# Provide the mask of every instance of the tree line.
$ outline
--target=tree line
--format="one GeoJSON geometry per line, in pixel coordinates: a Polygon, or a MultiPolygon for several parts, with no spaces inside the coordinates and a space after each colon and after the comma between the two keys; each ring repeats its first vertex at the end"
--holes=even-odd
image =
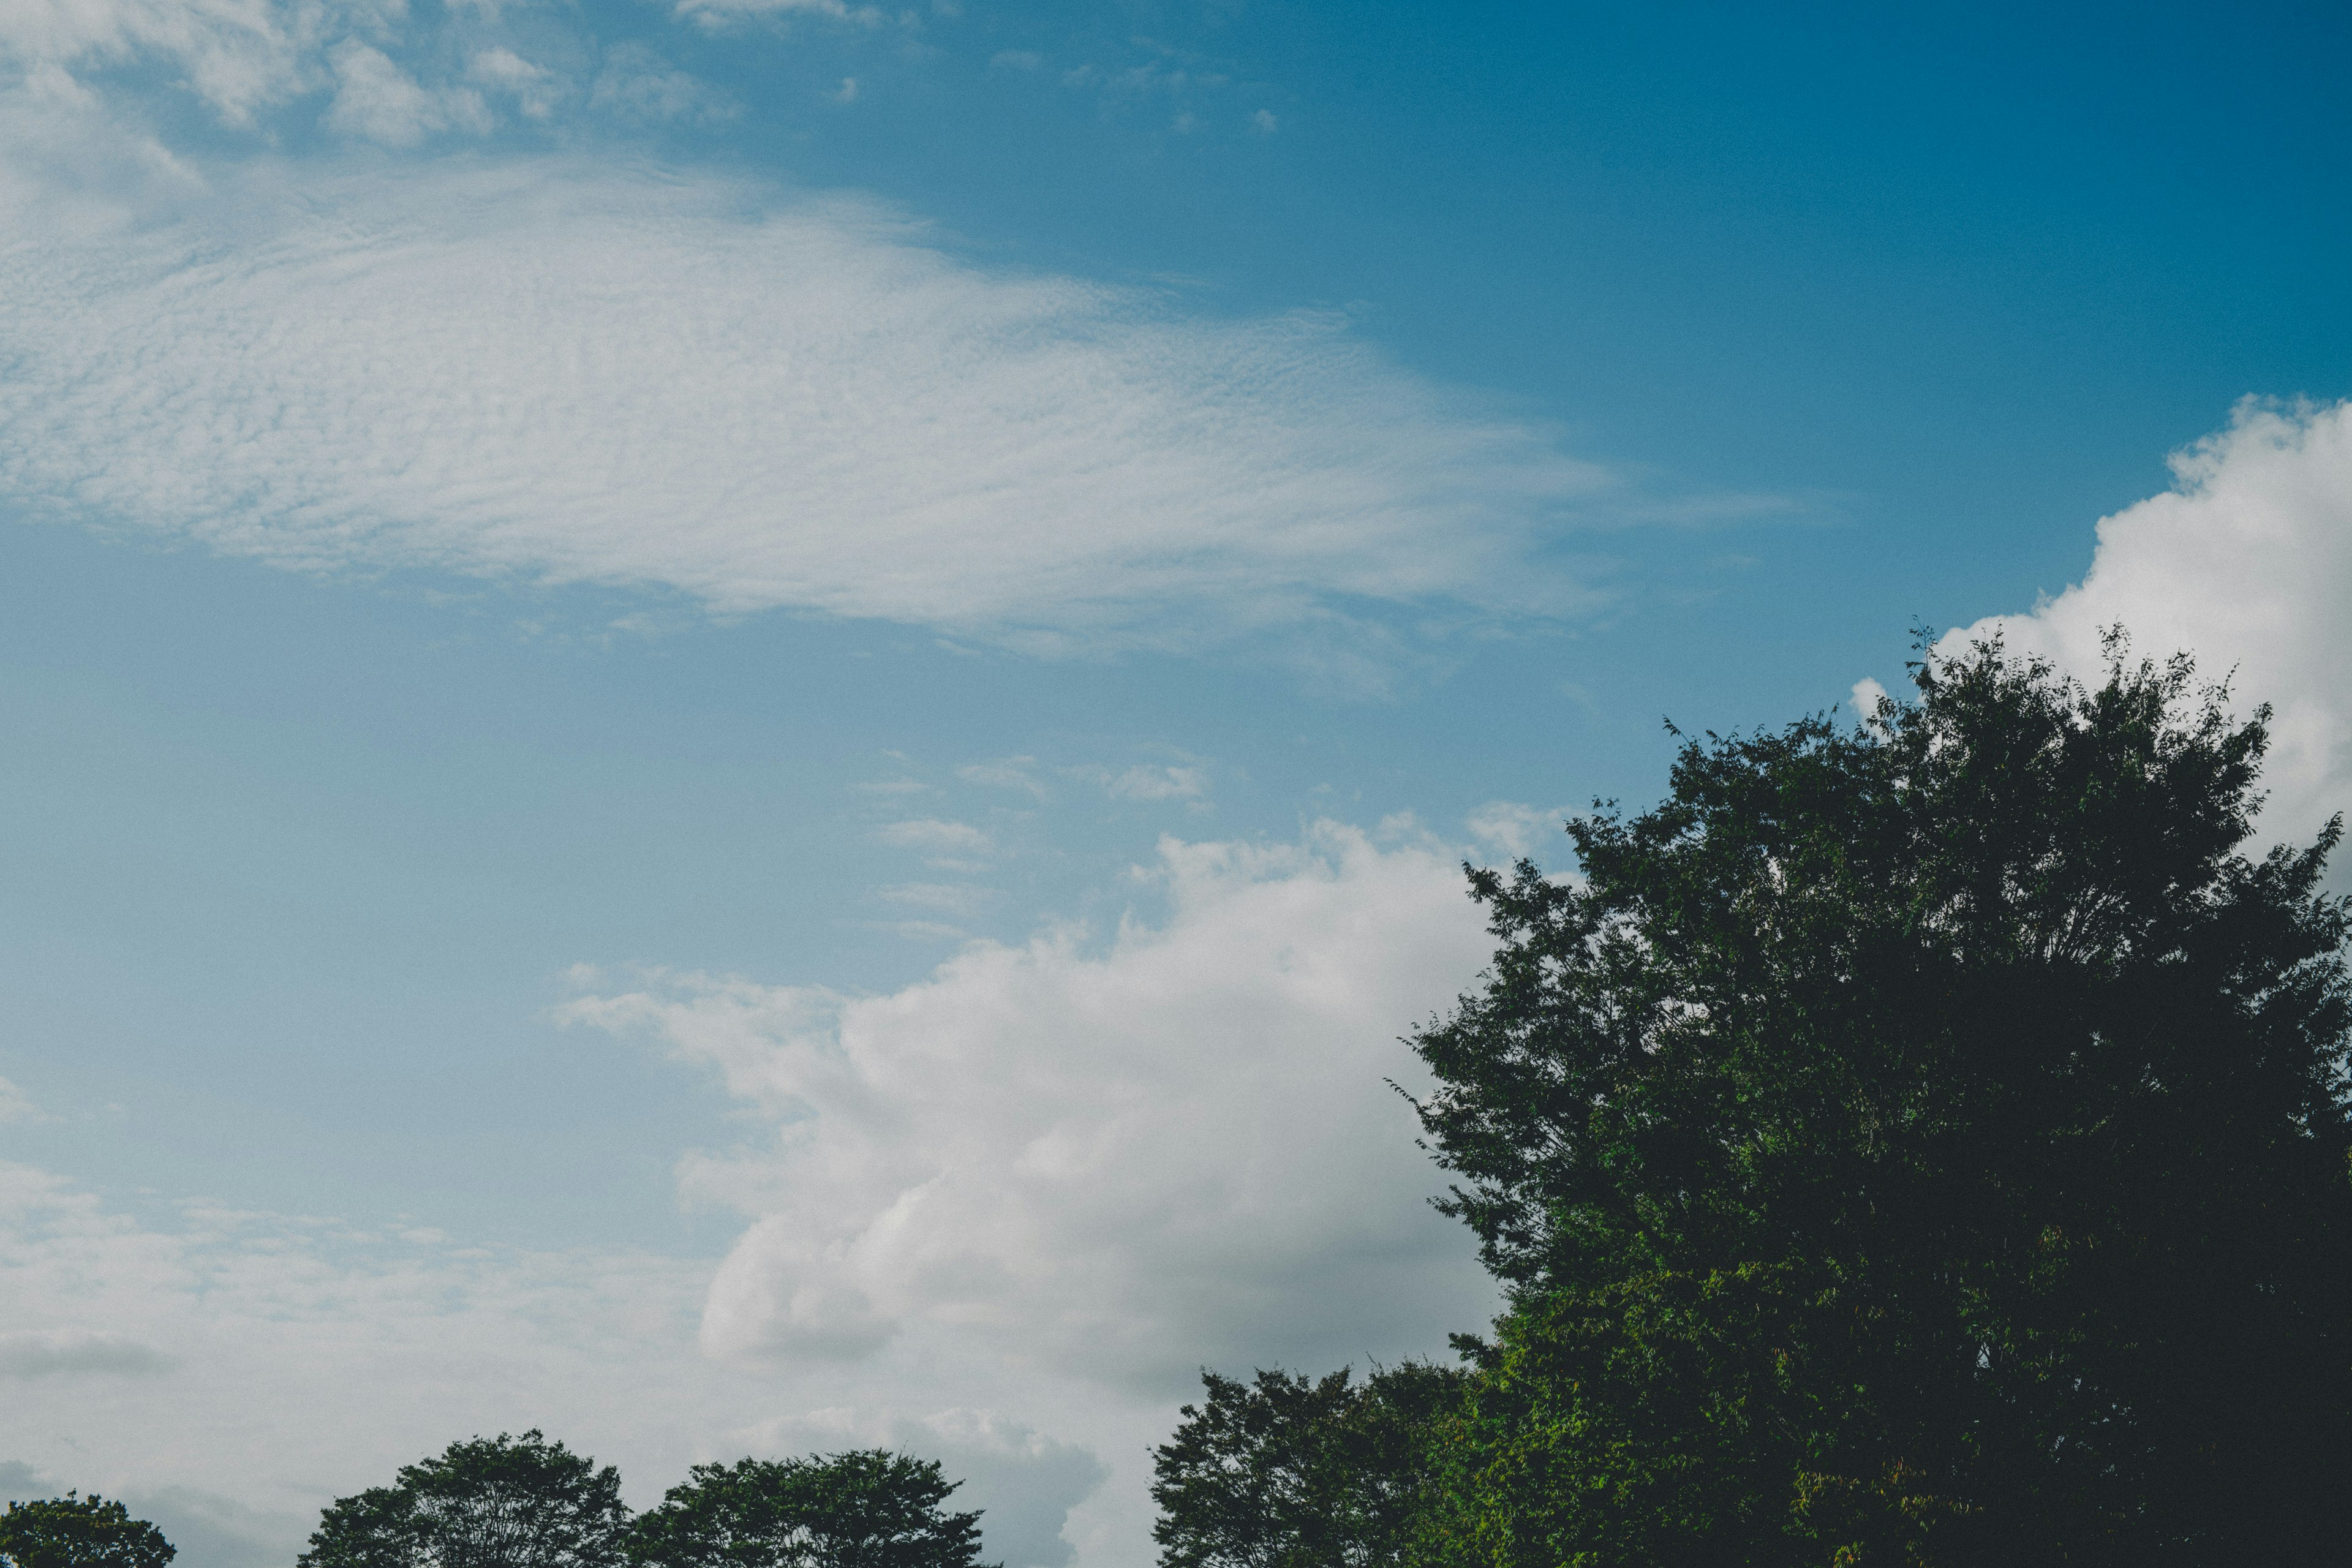
{"type": "MultiPolygon", "coordinates": [[[[1990,644],[1914,664],[1915,699],[1741,735],[1684,737],[1664,802],[1633,816],[1604,804],[1566,825],[1579,873],[1465,868],[1499,946],[1477,988],[1410,1039],[1436,1085],[1416,1106],[1425,1144],[1456,1181],[1438,1206],[1469,1226],[1506,1303],[1486,1332],[1454,1336],[1457,1363],[1205,1378],[1153,1466],[1162,1568],[2321,1568],[2352,1560],[2344,1501],[2352,1463],[2352,906],[2322,881],[2341,819],[2309,842],[2250,855],[2270,712],[2233,721],[2226,686],[2199,686],[2189,660],[2130,662],[2118,633],[2096,687],[1990,644]]],[[[327,1510],[299,1568],[978,1568],[978,1513],[952,1513],[939,1464],[880,1451],[697,1468],[654,1509],[631,1516],[615,1475],[535,1433],[464,1442],[327,1510]]],[[[172,1548],[115,1502],[68,1496],[0,1514],[0,1561],[17,1568],[164,1568],[172,1548]]]]}
{"type": "MultiPolygon", "coordinates": [[[[940,1463],[877,1449],[797,1458],[698,1465],[654,1508],[634,1515],[621,1498],[619,1473],[533,1431],[454,1442],[443,1453],[401,1468],[393,1483],[338,1500],[324,1510],[297,1568],[980,1568],[979,1511],[951,1511],[943,1506],[961,1483],[945,1479],[940,1463]]],[[[62,1499],[11,1503],[0,1516],[0,1561],[16,1568],[165,1568],[176,1552],[153,1524],[131,1518],[121,1502],[70,1494],[62,1499]]]]}
{"type": "Polygon", "coordinates": [[[1155,1464],[1163,1568],[2202,1568],[2352,1563],[2352,1096],[2347,1096],[2347,903],[2322,883],[2341,818],[2310,842],[2250,855],[2270,712],[2234,722],[2225,686],[2199,686],[2190,661],[2132,662],[2118,631],[2095,687],[1990,644],[1913,665],[1916,695],[1842,724],[1827,715],[1748,735],[1684,737],[1664,801],[1633,816],[1603,805],[1567,826],[1580,875],[1468,869],[1499,946],[1480,986],[1410,1040],[1436,1084],[1417,1107],[1425,1142],[1456,1183],[1438,1205],[1473,1230],[1507,1306],[1486,1334],[1455,1337],[1460,1364],[1207,1379],[1155,1464]]]}

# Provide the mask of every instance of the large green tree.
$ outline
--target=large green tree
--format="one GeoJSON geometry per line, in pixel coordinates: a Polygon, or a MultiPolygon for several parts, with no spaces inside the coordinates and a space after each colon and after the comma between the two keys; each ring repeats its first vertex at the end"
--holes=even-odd
{"type": "Polygon", "coordinates": [[[1917,697],[1848,725],[1814,718],[1775,731],[1686,741],[1664,803],[1633,817],[1607,808],[1569,825],[1581,876],[1472,874],[1501,947],[1482,987],[1413,1041],[1440,1086],[1421,1108],[1428,1140],[1459,1181],[1446,1207],[1471,1225],[1510,1297],[1465,1406],[1433,1455],[1447,1478],[1423,1531],[1430,1555],[1496,1565],[2315,1564],[2346,1561],[2352,1422],[2352,1121],[2347,1120],[2347,904],[2325,893],[2322,864],[2340,836],[2249,855],[2267,711],[2240,723],[2185,661],[2130,663],[2116,643],[2105,680],[2084,688],[1991,644],[1916,666],[1917,697]]]}
{"type": "Polygon", "coordinates": [[[1317,1378],[1262,1369],[1248,1382],[1205,1372],[1202,1403],[1184,1405],[1175,1436],[1156,1450],[1153,1496],[1161,1514],[1153,1532],[1167,1568],[1367,1568],[1398,1560],[1427,1505],[1431,1424],[1458,1403],[1465,1374],[1453,1369],[1409,1362],[1355,1382],[1348,1368],[1317,1378]]]}
{"type": "Polygon", "coordinates": [[[0,1563],[11,1568],[166,1568],[177,1551],[152,1523],[131,1517],[122,1502],[69,1492],[61,1498],[10,1502],[0,1513],[0,1563]]]}
{"type": "Polygon", "coordinates": [[[961,1483],[945,1479],[940,1463],[877,1449],[773,1461],[747,1458],[733,1466],[701,1465],[636,1521],[630,1538],[630,1558],[646,1568],[980,1568],[979,1511],[949,1511],[942,1506],[961,1483]]]}
{"type": "Polygon", "coordinates": [[[517,1436],[478,1437],[451,1444],[443,1454],[401,1468],[394,1483],[339,1500],[325,1510],[299,1568],[619,1568],[630,1514],[620,1498],[618,1473],[532,1430],[517,1436]]]}

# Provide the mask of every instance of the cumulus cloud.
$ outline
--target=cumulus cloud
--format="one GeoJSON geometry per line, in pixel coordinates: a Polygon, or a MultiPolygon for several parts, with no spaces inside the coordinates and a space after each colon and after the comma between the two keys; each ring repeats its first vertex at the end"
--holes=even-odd
{"type": "Polygon", "coordinates": [[[272,0],[19,0],[0,9],[0,58],[29,71],[45,66],[75,69],[103,68],[151,58],[167,62],[197,97],[231,123],[249,123],[257,111],[310,88],[319,78],[319,53],[325,41],[382,15],[380,5],[325,3],[289,5],[272,0]]]}
{"type": "MultiPolygon", "coordinates": [[[[723,614],[786,607],[919,624],[1036,649],[1198,646],[1256,627],[1297,628],[1339,659],[1349,628],[1383,605],[1492,616],[1577,614],[1601,600],[1558,556],[1563,536],[1612,481],[1525,424],[1480,411],[1389,365],[1326,316],[1221,321],[1184,313],[1158,294],[970,265],[900,216],[864,202],[558,159],[419,165],[396,183],[277,163],[218,170],[167,204],[100,204],[80,177],[6,199],[11,286],[0,299],[0,500],[47,515],[163,531],[293,567],[425,569],[680,592],[723,614]]],[[[425,89],[372,45],[339,48],[337,113],[356,132],[397,143],[472,117],[480,94],[425,89]]]]}
{"type": "Polygon", "coordinates": [[[2093,565],[2082,582],[2025,613],[1992,616],[1948,635],[1938,647],[1948,653],[1998,631],[2012,649],[2043,655],[2081,676],[2098,675],[2103,629],[2119,623],[2129,630],[2137,652],[2159,658],[2179,649],[2196,654],[2209,677],[2236,670],[2235,689],[2246,705],[2267,700],[2276,710],[2263,829],[2272,837],[2307,838],[2331,815],[2352,808],[2352,633],[2343,611],[2352,601],[2352,404],[2284,406],[2247,401],[2225,428],[2173,457],[2174,488],[2100,521],[2093,565]]]}
{"type": "Polygon", "coordinates": [[[568,1016],[614,1030],[646,1032],[720,1071],[730,1089],[777,1122],[773,1145],[696,1157],[683,1170],[688,1190],[753,1218],[711,1284],[701,1335],[713,1356],[751,1363],[868,1356],[902,1336],[951,1329],[997,1360],[1165,1395],[1181,1391],[1197,1365],[1318,1364],[1430,1349],[1439,1329],[1480,1322],[1492,1299],[1462,1234],[1423,1203],[1437,1185],[1405,1103],[1384,1080],[1413,1077],[1397,1036],[1446,1004],[1478,967],[1487,945],[1451,852],[1416,840],[1383,849],[1358,830],[1327,824],[1290,847],[1164,841],[1151,875],[1170,900],[1164,923],[1126,922],[1099,952],[1076,929],[1052,929],[1022,946],[975,942],[917,986],[870,998],[721,977],[675,974],[645,990],[582,999],[568,1016]]]}

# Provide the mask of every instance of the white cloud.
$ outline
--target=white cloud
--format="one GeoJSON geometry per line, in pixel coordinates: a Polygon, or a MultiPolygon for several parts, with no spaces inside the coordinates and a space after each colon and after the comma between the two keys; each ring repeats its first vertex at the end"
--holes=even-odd
{"type": "Polygon", "coordinates": [[[513,96],[520,110],[528,117],[543,120],[549,118],[568,89],[567,85],[548,69],[530,62],[505,47],[495,47],[476,52],[467,68],[468,78],[481,84],[513,96]]]}
{"type": "Polygon", "coordinates": [[[2344,611],[2352,602],[2352,404],[2284,408],[2250,401],[2241,405],[2229,426],[2172,458],[2175,488],[2099,521],[2097,552],[2084,581],[2024,614],[1991,617],[1948,636],[1938,646],[1948,653],[1998,629],[2016,651],[2043,654],[2081,677],[2098,676],[2101,630],[2119,622],[2129,629],[2137,653],[2160,658],[2179,649],[2193,652],[2209,677],[2237,671],[2234,688],[2244,707],[2265,700],[2276,708],[2263,827],[2268,837],[2307,838],[2330,815],[2352,809],[2352,627],[2344,611]]]}
{"type": "Polygon", "coordinates": [[[882,10],[873,5],[849,5],[842,0],[676,0],[675,14],[714,30],[750,16],[782,17],[806,16],[876,27],[886,19],[882,10]]]}
{"type": "Polygon", "coordinates": [[[0,1077],[0,1123],[31,1121],[42,1119],[33,1101],[14,1082],[0,1077]]]}
{"type": "Polygon", "coordinates": [[[1251,129],[1258,134],[1270,135],[1278,131],[1278,118],[1269,110],[1260,108],[1253,115],[1250,121],[1251,129]]]}
{"type": "Polygon", "coordinates": [[[755,1364],[868,1357],[902,1338],[953,1330],[990,1361],[1171,1395],[1198,1365],[1319,1364],[1430,1348],[1440,1329],[1476,1324],[1492,1298],[1463,1234],[1423,1205],[1438,1177],[1416,1145],[1411,1110],[1384,1080],[1416,1077],[1395,1037],[1448,1003],[1485,956],[1486,943],[1453,855],[1418,841],[1383,851],[1359,831],[1326,824],[1297,847],[1163,842],[1158,868],[1172,912],[1159,928],[1128,922],[1098,954],[1073,930],[1048,931],[1024,946],[973,943],[921,984],[874,998],[690,974],[573,1005],[569,1016],[613,1029],[650,1031],[679,1054],[717,1066],[733,1092],[777,1120],[774,1145],[690,1160],[687,1189],[753,1216],[711,1287],[701,1334],[713,1355],[755,1364]]]}
{"type": "Polygon", "coordinates": [[[1036,758],[1029,756],[1019,756],[985,763],[961,765],[956,769],[956,775],[964,782],[1022,792],[1042,800],[1047,797],[1047,790],[1032,771],[1036,765],[1036,758]]]}
{"type": "MultiPolygon", "coordinates": [[[[19,237],[0,311],[0,499],[51,515],[194,536],[216,549],[308,569],[407,567],[675,590],[728,614],[785,606],[925,625],[1033,648],[1196,646],[1255,628],[1289,627],[1336,669],[1390,648],[1360,624],[1367,606],[1446,605],[1478,616],[1572,615],[1601,602],[1555,555],[1563,532],[1611,482],[1604,471],[1560,454],[1542,430],[1476,410],[1391,367],[1325,316],[1223,321],[1184,315],[1160,295],[968,265],[901,217],[868,204],[568,160],[419,164],[394,182],[276,164],[204,171],[213,192],[105,205],[80,176],[16,195],[0,214],[19,237]]],[[[396,142],[476,114],[475,89],[427,89],[370,45],[339,48],[336,119],[354,132],[396,142]]]]}
{"type": "Polygon", "coordinates": [[[1467,1236],[1423,1203],[1439,1183],[1386,1076],[1416,1081],[1397,1035],[1449,1001],[1487,948],[1451,852],[1416,838],[1389,848],[1328,824],[1293,846],[1164,843],[1154,872],[1171,910],[1157,925],[1129,920],[1100,944],[1059,929],[1020,946],[977,943],[905,990],[875,997],[684,976],[578,1004],[577,1019],[650,1034],[684,1057],[714,1066],[766,1130],[756,1146],[686,1159],[681,1190],[739,1209],[750,1222],[722,1264],[630,1251],[486,1248],[418,1226],[371,1227],[188,1204],[166,1219],[139,1219],[50,1174],[0,1163],[0,1367],[9,1374],[0,1475],[127,1494],[182,1531],[185,1568],[255,1568],[289,1560],[320,1507],[466,1434],[538,1426],[620,1469],[641,1507],[697,1461],[885,1441],[942,1458],[986,1510],[987,1553],[1016,1568],[1148,1568],[1150,1444],[1165,1436],[1198,1364],[1323,1366],[1442,1350],[1444,1331],[1478,1325],[1494,1303],[1467,1236]]]}
{"type": "Polygon", "coordinates": [[[1560,829],[1569,813],[1559,808],[1543,809],[1518,803],[1497,800],[1480,805],[1465,817],[1465,826],[1478,842],[1515,859],[1532,857],[1543,847],[1565,845],[1560,829]]]}
{"type": "Polygon", "coordinates": [[[324,122],[331,129],[394,147],[412,146],[432,134],[456,128],[482,133],[491,128],[491,119],[479,93],[467,88],[428,89],[418,83],[379,49],[348,38],[329,52],[329,61],[339,85],[324,122]]]}
{"type": "Polygon", "coordinates": [[[380,12],[375,5],[274,3],[270,0],[14,0],[0,8],[0,58],[27,70],[46,65],[75,69],[104,68],[153,57],[171,63],[197,97],[230,123],[248,123],[257,112],[316,84],[321,43],[380,12]]]}
{"type": "Polygon", "coordinates": [[[1137,764],[1117,773],[1100,768],[1090,773],[1112,797],[1146,802],[1178,800],[1194,801],[1203,797],[1207,789],[1206,770],[1195,766],[1137,764]]]}
{"type": "Polygon", "coordinates": [[[993,851],[993,841],[986,832],[964,823],[929,818],[907,820],[886,825],[875,830],[875,837],[886,846],[941,854],[982,857],[993,851]]]}
{"type": "Polygon", "coordinates": [[[649,46],[629,41],[609,48],[589,94],[590,109],[642,123],[725,121],[735,117],[740,110],[731,98],[674,66],[649,46]]]}

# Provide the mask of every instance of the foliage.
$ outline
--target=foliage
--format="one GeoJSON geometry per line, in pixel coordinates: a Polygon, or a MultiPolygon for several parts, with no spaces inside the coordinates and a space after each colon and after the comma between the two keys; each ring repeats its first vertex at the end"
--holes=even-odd
{"type": "Polygon", "coordinates": [[[325,1510],[299,1568],[619,1568],[629,1512],[620,1498],[618,1474],[531,1430],[517,1437],[475,1438],[452,1444],[442,1455],[401,1468],[394,1483],[340,1500],[325,1510]]]}
{"type": "Polygon", "coordinates": [[[1153,1497],[1162,1513],[1154,1531],[1167,1568],[1349,1568],[1394,1561],[1422,1508],[1429,1424],[1458,1399],[1465,1376],[1450,1369],[1409,1362],[1355,1384],[1346,1368],[1318,1380],[1262,1369],[1249,1384],[1204,1371],[1205,1403],[1183,1407],[1175,1437],[1156,1451],[1153,1497]]]}
{"type": "Polygon", "coordinates": [[[123,1503],[70,1491],[60,1499],[10,1502],[0,1515],[0,1563],[14,1568],[164,1568],[177,1552],[152,1523],[131,1518],[123,1503]]]}
{"type": "Polygon", "coordinates": [[[940,1464],[876,1449],[774,1462],[747,1458],[733,1466],[695,1466],[688,1481],[668,1490],[662,1503],[640,1516],[630,1533],[630,1560],[651,1568],[979,1568],[980,1512],[944,1512],[940,1506],[961,1483],[944,1480],[940,1464]]]}
{"type": "Polygon", "coordinates": [[[2087,689],[1992,645],[1916,666],[1916,702],[1885,703],[1859,729],[1811,718],[1780,731],[1686,742],[1664,804],[1631,819],[1607,807],[1569,825],[1583,879],[1472,872],[1501,948],[1482,989],[1413,1041],[1441,1086],[1421,1109],[1427,1138],[1461,1183],[1443,1205],[1470,1224],[1512,1301],[1462,1410],[1433,1450],[1444,1479],[1423,1535],[1436,1556],[1496,1564],[2308,1564],[2340,1560],[2339,1487],[2352,1459],[2352,1123],[2347,1118],[2347,907],[2320,884],[2339,824],[2309,847],[2246,857],[2268,711],[2239,724],[2185,661],[2128,664],[2116,642],[2105,684],[2087,689]]]}

